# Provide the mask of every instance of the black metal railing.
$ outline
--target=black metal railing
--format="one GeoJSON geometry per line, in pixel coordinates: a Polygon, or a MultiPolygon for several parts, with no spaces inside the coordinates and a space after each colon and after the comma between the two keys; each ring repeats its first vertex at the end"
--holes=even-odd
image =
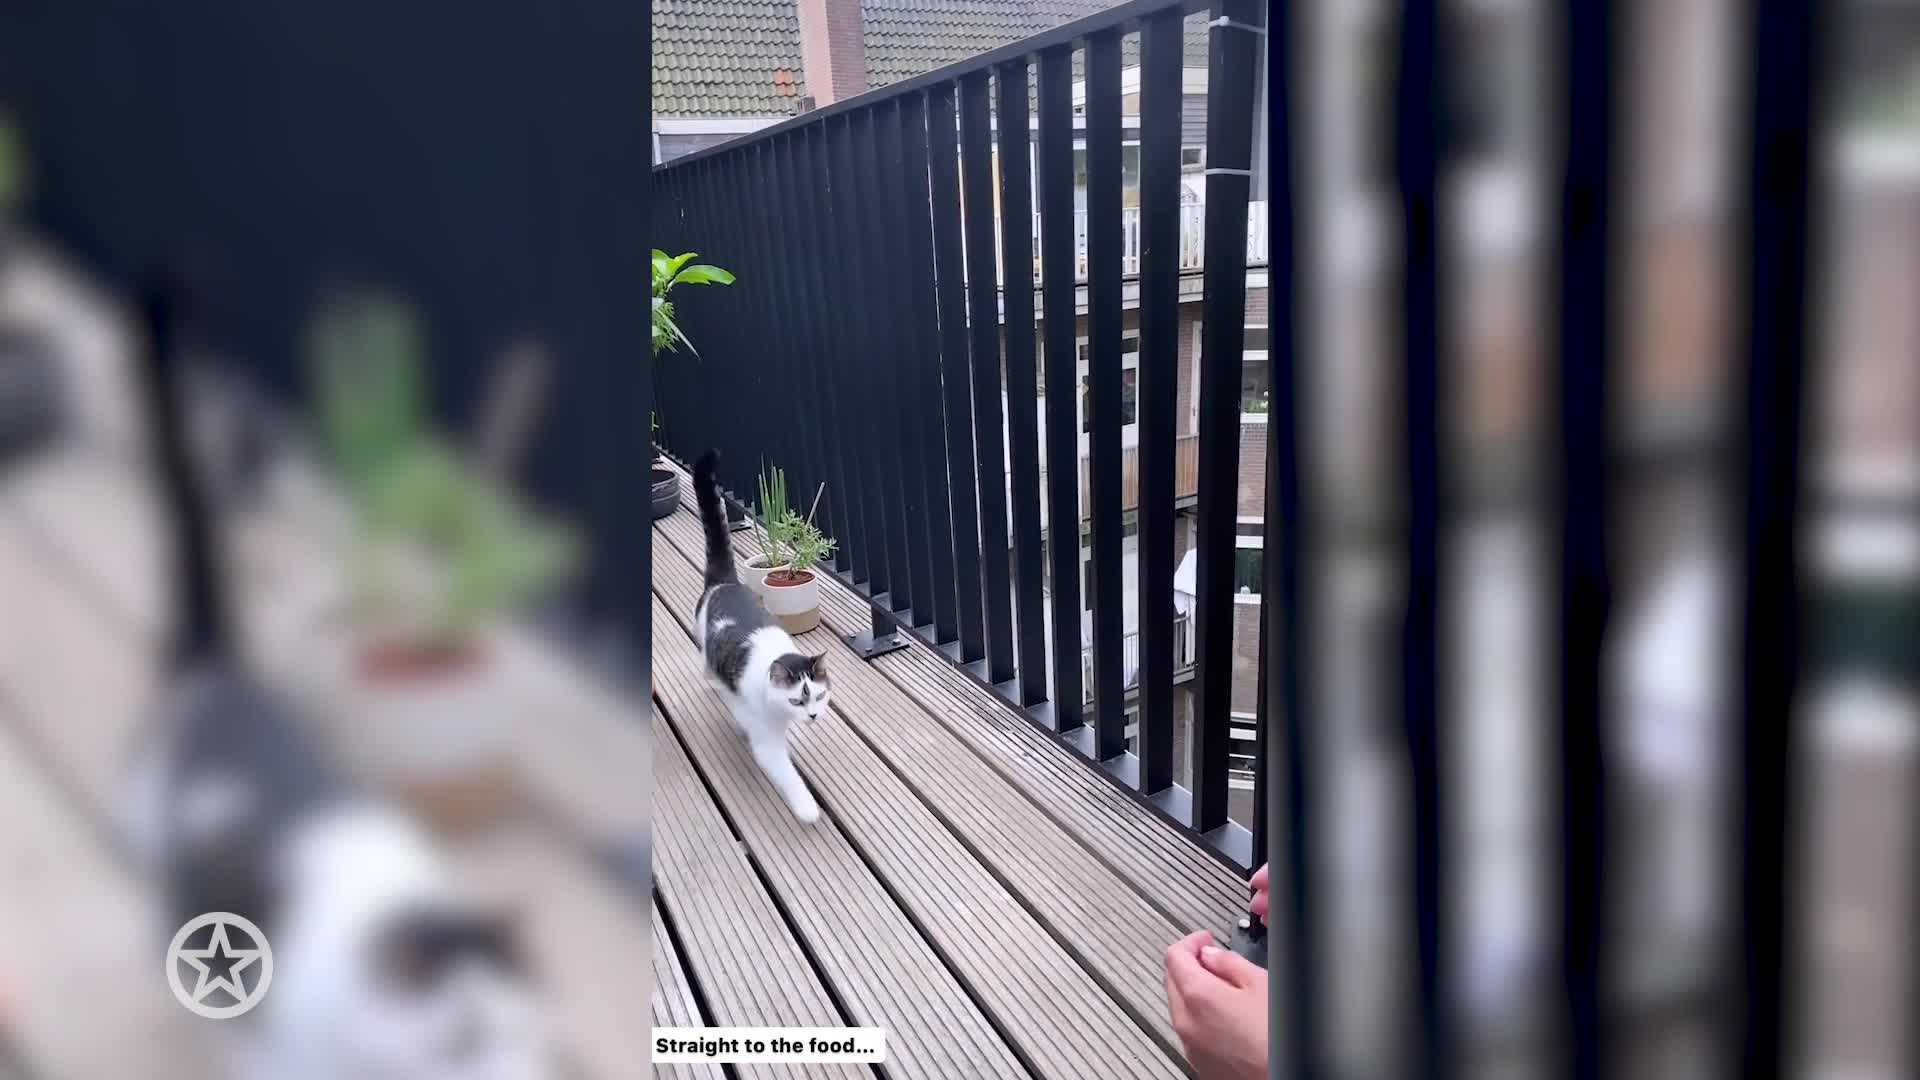
{"type": "MultiPolygon", "coordinates": [[[[1193,0],[1134,0],[1100,15],[666,164],[655,171],[655,246],[698,253],[740,276],[736,288],[678,299],[701,358],[670,356],[658,368],[663,447],[684,459],[717,445],[727,488],[749,494],[763,461],[785,466],[796,491],[827,490],[819,513],[840,544],[834,571],[873,600],[874,619],[861,647],[882,650],[902,631],[919,636],[1233,864],[1248,871],[1265,858],[1252,823],[1228,820],[1239,404],[1257,37],[1234,24],[1212,30],[1203,258],[1208,326],[1220,319],[1232,332],[1209,333],[1200,380],[1199,594],[1191,649],[1173,612],[1179,284],[1184,246],[1179,184],[1184,19],[1205,9],[1193,0]],[[1079,545],[1043,542],[1042,498],[1054,523],[1082,521],[1079,469],[1041,470],[1040,423],[1039,369],[1056,392],[1044,396],[1048,461],[1080,460],[1075,273],[1083,233],[1089,355],[1089,530],[1093,552],[1091,661],[1082,668],[1079,545]],[[1122,276],[1139,271],[1138,581],[1123,581],[1122,276]],[[1143,63],[1139,208],[1122,217],[1121,39],[1138,33],[1143,63]],[[1190,653],[1195,700],[1191,781],[1179,784],[1174,768],[1176,663],[1184,680],[1190,653]],[[1073,84],[1076,54],[1085,60],[1085,132],[1075,132],[1073,84]],[[1086,208],[1074,206],[1074,140],[1086,143],[1086,208]],[[1126,735],[1128,698],[1139,696],[1137,753],[1126,735]],[[1123,596],[1137,589],[1138,628],[1125,625],[1123,596]],[[996,257],[1039,248],[1039,264],[996,257]]],[[[1242,24],[1258,27],[1263,6],[1249,3],[1242,24]]]]}
{"type": "MultiPolygon", "coordinates": [[[[717,443],[731,455],[727,483],[744,492],[763,455],[787,462],[806,487],[825,480],[843,576],[873,600],[872,645],[901,629],[922,636],[1142,799],[1244,867],[1272,856],[1282,1076],[1333,1076],[1328,987],[1339,964],[1329,912],[1326,766],[1335,734],[1315,723],[1316,623],[1338,520],[1307,493],[1309,285],[1295,253],[1314,249],[1295,189],[1314,100],[1318,5],[1211,2],[1198,475],[1190,785],[1177,784],[1172,760],[1174,357],[1169,331],[1179,287],[1176,117],[1181,19],[1200,3],[1142,0],[671,164],[656,172],[657,238],[741,269],[745,290],[687,303],[707,359],[660,368],[668,445],[683,456],[717,443]],[[1230,821],[1233,561],[1252,114],[1262,43],[1271,71],[1268,411],[1260,655],[1256,812],[1250,830],[1230,821]],[[1120,41],[1141,35],[1138,749],[1127,752],[1128,631],[1122,619],[1121,279],[1135,264],[1121,208],[1120,41]],[[1032,431],[1035,366],[1050,387],[1079,386],[1073,321],[1038,318],[1025,265],[996,282],[994,252],[1032,251],[1038,226],[1040,316],[1075,310],[1082,278],[1090,353],[1091,661],[1081,665],[1078,545],[1040,543],[1040,499],[1053,523],[1080,519],[1079,472],[1055,467],[1040,481],[1033,442],[1015,438],[1002,462],[1002,423],[1032,431]],[[1037,78],[1037,206],[1027,206],[1027,123],[990,125],[993,99],[1023,116],[1030,75],[1037,78]],[[1087,142],[1084,273],[1072,177],[1075,138],[1087,142]],[[1084,66],[1084,130],[1076,134],[1072,92],[1076,55],[1084,66]],[[1002,168],[997,239],[990,153],[997,137],[1002,168]],[[1280,834],[1261,828],[1270,801],[1280,834]]],[[[1552,1072],[1594,1078],[1632,1069],[1620,1048],[1637,1030],[1613,923],[1622,782],[1611,777],[1603,657],[1618,575],[1621,483],[1635,466],[1620,449],[1618,286],[1625,37],[1621,5],[1570,5],[1535,24],[1547,73],[1551,286],[1540,291],[1553,440],[1538,469],[1548,522],[1552,652],[1548,674],[1546,935],[1551,988],[1536,1059],[1552,1072]]],[[[1727,948],[1696,996],[1722,1074],[1765,1078],[1799,1066],[1793,1037],[1802,1015],[1786,965],[1797,926],[1792,855],[1803,583],[1796,544],[1809,364],[1811,152],[1819,26],[1805,0],[1759,0],[1734,111],[1746,119],[1741,269],[1732,318],[1742,418],[1724,456],[1737,483],[1741,573],[1728,649],[1739,710],[1722,751],[1731,800],[1721,893],[1729,904],[1727,948]]],[[[1446,317],[1442,5],[1411,0],[1399,8],[1392,143],[1399,221],[1396,276],[1398,486],[1381,528],[1398,564],[1396,751],[1402,755],[1406,1022],[1396,1075],[1451,1076],[1466,1065],[1456,935],[1460,858],[1447,821],[1462,797],[1445,766],[1458,721],[1444,631],[1461,598],[1441,586],[1467,490],[1451,461],[1446,373],[1459,367],[1446,317]]],[[[1045,394],[1047,460],[1079,458],[1075,394],[1045,394]]]]}

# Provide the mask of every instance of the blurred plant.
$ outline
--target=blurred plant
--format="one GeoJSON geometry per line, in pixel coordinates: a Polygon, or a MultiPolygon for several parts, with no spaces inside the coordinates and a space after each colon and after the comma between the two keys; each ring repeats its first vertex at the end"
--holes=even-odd
{"type": "Polygon", "coordinates": [[[697,356],[697,352],[676,323],[673,303],[667,298],[674,288],[681,285],[731,285],[735,279],[731,273],[719,267],[705,264],[690,264],[697,254],[690,252],[670,257],[657,248],[651,252],[652,310],[651,353],[655,356],[683,345],[697,356]]]}
{"type": "Polygon", "coordinates": [[[13,126],[4,113],[0,113],[0,220],[9,217],[24,197],[27,185],[27,168],[24,149],[13,126]]]}
{"type": "Polygon", "coordinates": [[[355,617],[403,638],[403,644],[432,648],[459,644],[487,623],[543,591],[576,563],[576,547],[569,533],[539,521],[496,484],[468,464],[429,427],[420,362],[420,336],[410,315],[397,304],[375,299],[358,301],[330,312],[318,323],[312,342],[322,427],[354,514],[356,528],[350,566],[355,617]]]}

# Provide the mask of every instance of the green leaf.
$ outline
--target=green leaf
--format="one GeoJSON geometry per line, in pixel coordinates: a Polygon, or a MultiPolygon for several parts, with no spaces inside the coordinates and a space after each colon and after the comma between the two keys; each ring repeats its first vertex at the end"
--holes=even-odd
{"type": "Polygon", "coordinates": [[[713,284],[730,285],[736,280],[733,274],[719,267],[706,264],[697,264],[686,268],[673,278],[672,284],[676,285],[683,284],[696,285],[713,284]]]}

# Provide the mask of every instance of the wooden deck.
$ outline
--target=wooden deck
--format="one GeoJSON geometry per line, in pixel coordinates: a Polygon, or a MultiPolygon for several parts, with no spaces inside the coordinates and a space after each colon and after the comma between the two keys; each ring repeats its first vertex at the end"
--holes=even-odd
{"type": "MultiPolygon", "coordinates": [[[[1226,928],[1244,907],[1244,888],[1236,877],[1097,776],[927,648],[918,645],[868,662],[841,641],[869,623],[865,601],[835,582],[823,584],[823,627],[802,638],[802,646],[829,654],[834,710],[796,736],[795,760],[824,807],[820,824],[800,827],[759,773],[704,679],[687,628],[701,588],[702,542],[683,475],[683,508],[657,525],[654,548],[657,895],[712,1023],[813,1022],[816,982],[833,1011],[828,1022],[887,1028],[890,1076],[1172,1077],[1184,1070],[1164,1002],[1160,961],[1168,944],[1196,927],[1226,928]],[[738,934],[753,926],[769,956],[757,965],[708,954],[703,900],[717,885],[735,900],[721,922],[738,934]],[[742,1005],[741,998],[778,1009],[776,1022],[742,1005]],[[699,836],[700,861],[675,834],[699,836]]],[[[741,556],[751,555],[749,534],[736,534],[741,556]]]]}
{"type": "MultiPolygon", "coordinates": [[[[867,623],[865,602],[836,584],[823,589],[826,624],[805,642],[831,654],[836,710],[800,734],[795,757],[825,810],[818,825],[799,827],[758,773],[705,682],[685,627],[699,590],[697,522],[684,508],[656,529],[652,710],[536,635],[511,635],[502,647],[525,711],[518,766],[525,810],[500,825],[452,839],[463,869],[520,897],[565,1077],[629,1077],[648,1071],[645,1024],[872,1026],[889,1031],[888,1077],[1176,1078],[1184,1068],[1166,1016],[1159,965],[1165,945],[1196,927],[1226,928],[1245,903],[1240,880],[923,647],[862,662],[839,639],[867,623]],[[651,886],[634,863],[647,838],[651,803],[651,886]]],[[[204,1026],[168,999],[143,889],[114,847],[107,825],[127,744],[152,689],[154,648],[166,623],[157,532],[121,342],[93,313],[65,332],[83,425],[74,442],[0,477],[0,818],[0,1078],[182,1078],[210,1075],[204,1026]]],[[[338,592],[325,532],[310,508],[282,506],[227,522],[251,647],[268,669],[297,676],[314,617],[338,592]]],[[[867,1067],[737,1067],[739,1076],[867,1076],[867,1067]]],[[[720,1077],[717,1067],[657,1066],[655,1075],[720,1077]]]]}

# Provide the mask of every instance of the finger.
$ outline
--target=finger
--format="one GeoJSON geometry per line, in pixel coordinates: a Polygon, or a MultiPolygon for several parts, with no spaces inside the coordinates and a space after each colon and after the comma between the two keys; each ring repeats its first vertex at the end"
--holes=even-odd
{"type": "Polygon", "coordinates": [[[1198,962],[1204,971],[1238,988],[1247,988],[1265,980],[1265,971],[1244,958],[1226,949],[1212,946],[1201,949],[1198,962]]]}
{"type": "Polygon", "coordinates": [[[1169,986],[1177,989],[1184,995],[1190,995],[1198,988],[1214,981],[1214,977],[1200,965],[1199,958],[1201,950],[1209,945],[1212,939],[1207,931],[1199,931],[1180,940],[1167,950],[1166,971],[1169,986]]]}
{"type": "Polygon", "coordinates": [[[1195,933],[1168,947],[1165,961],[1164,984],[1168,1000],[1170,1018],[1177,1032],[1186,1033],[1192,1030],[1192,1009],[1188,997],[1188,988],[1195,983],[1194,973],[1198,972],[1200,978],[1209,978],[1199,967],[1197,958],[1203,934],[1195,933]]]}
{"type": "Polygon", "coordinates": [[[1263,864],[1250,880],[1250,887],[1259,891],[1265,891],[1270,887],[1269,864],[1263,864]]]}

